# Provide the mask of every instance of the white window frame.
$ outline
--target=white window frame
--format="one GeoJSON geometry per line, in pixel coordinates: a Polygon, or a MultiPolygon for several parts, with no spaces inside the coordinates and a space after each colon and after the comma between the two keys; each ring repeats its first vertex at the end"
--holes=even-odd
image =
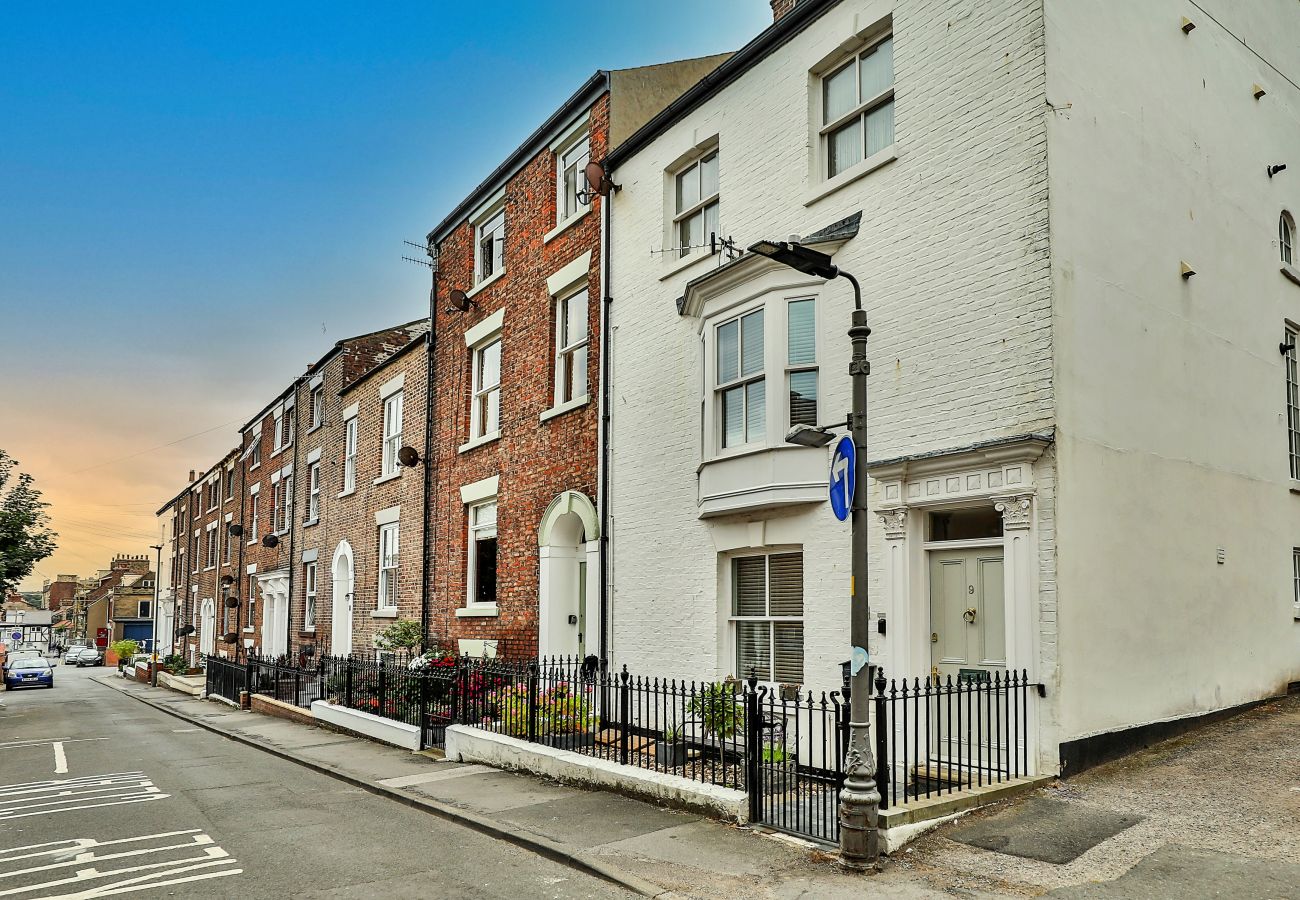
{"type": "MultiPolygon", "coordinates": [[[[467,580],[466,608],[473,609],[496,608],[498,597],[496,590],[491,600],[478,600],[478,585],[477,542],[485,540],[498,540],[498,574],[499,570],[500,549],[498,531],[499,506],[495,495],[466,505],[468,541],[467,580]],[[493,518],[491,523],[476,524],[477,512],[490,506],[493,510],[493,518]]],[[[497,586],[499,590],[500,580],[498,576],[497,586]]]]}
{"type": "Polygon", "coordinates": [[[588,376],[590,330],[589,323],[590,310],[588,286],[584,283],[578,290],[570,291],[557,297],[555,303],[554,402],[557,407],[567,403],[576,403],[587,398],[589,389],[588,376]],[[581,301],[581,336],[575,336],[566,326],[572,320],[569,316],[570,306],[575,301],[581,301]],[[581,391],[576,389],[577,382],[573,376],[580,372],[581,391]]]}
{"type": "Polygon", "coordinates": [[[248,611],[246,623],[246,630],[253,630],[254,627],[258,589],[258,579],[254,570],[247,574],[249,590],[247,599],[248,611]]]}
{"type": "Polygon", "coordinates": [[[765,444],[768,439],[770,419],[769,411],[767,349],[768,323],[767,304],[763,304],[724,319],[712,325],[712,354],[713,370],[712,389],[715,424],[714,442],[718,452],[733,451],[739,448],[765,444]],[[742,368],[745,350],[744,341],[744,321],[754,316],[761,316],[763,324],[763,344],[760,369],[745,375],[742,368]],[[724,327],[736,325],[737,343],[737,376],[724,382],[716,364],[721,344],[720,334],[724,327]],[[742,417],[743,436],[739,443],[726,444],[725,394],[740,389],[743,398],[742,417]],[[764,392],[762,409],[763,419],[763,435],[751,437],[750,392],[750,386],[763,382],[764,392]]]}
{"type": "Polygon", "coordinates": [[[151,605],[152,601],[149,599],[145,599],[137,601],[137,618],[150,618],[152,613],[151,605]]]}
{"type": "Polygon", "coordinates": [[[783,398],[784,414],[784,429],[786,433],[797,424],[817,425],[816,419],[821,413],[821,383],[818,359],[820,344],[817,328],[819,317],[818,303],[816,297],[792,297],[784,300],[785,326],[785,389],[783,398]],[[793,361],[790,357],[790,319],[796,304],[810,303],[813,313],[813,358],[811,362],[801,361],[793,361]],[[795,421],[793,406],[793,381],[796,376],[803,373],[812,373],[816,378],[816,386],[813,398],[814,411],[811,422],[795,421]]]}
{"type": "Polygon", "coordinates": [[[507,225],[503,199],[494,203],[473,221],[474,235],[474,286],[485,285],[504,274],[506,265],[504,251],[507,225]],[[484,254],[484,246],[490,237],[492,244],[490,253],[484,254]]]}
{"type": "Polygon", "coordinates": [[[1296,344],[1300,335],[1300,328],[1288,321],[1285,326],[1283,344],[1291,347],[1284,356],[1284,360],[1287,394],[1287,415],[1289,462],[1290,476],[1293,481],[1300,480],[1300,368],[1298,368],[1296,344]]]}
{"type": "Polygon", "coordinates": [[[391,522],[378,526],[377,611],[396,611],[399,585],[399,565],[400,545],[399,522],[391,522]]]}
{"type": "Polygon", "coordinates": [[[701,245],[690,245],[689,233],[684,241],[682,235],[682,225],[700,217],[701,240],[706,248],[709,241],[708,210],[714,207],[715,231],[720,239],[720,148],[714,144],[687,163],[671,171],[668,188],[670,209],[672,213],[670,231],[670,245],[678,250],[678,258],[687,257],[694,251],[701,249],[701,245]],[[712,193],[705,195],[702,175],[704,164],[715,159],[718,164],[718,185],[712,193]],[[696,202],[683,206],[679,205],[678,184],[693,177],[695,181],[698,195],[696,202]]]}
{"type": "Polygon", "coordinates": [[[472,373],[471,416],[470,443],[483,442],[499,436],[501,423],[501,395],[502,353],[503,347],[502,334],[498,332],[471,348],[472,373]],[[491,384],[482,384],[483,357],[487,350],[493,346],[497,347],[497,380],[491,384]],[[496,397],[496,419],[494,428],[487,429],[486,411],[491,409],[491,395],[495,393],[496,397]]]}
{"type": "Polygon", "coordinates": [[[249,490],[250,500],[250,538],[247,543],[250,545],[257,543],[260,537],[259,532],[260,523],[259,518],[259,507],[260,483],[251,486],[249,490]]]}
{"type": "MultiPolygon", "coordinates": [[[[799,616],[773,615],[771,611],[771,561],[773,557],[792,555],[804,556],[804,548],[771,549],[738,551],[726,558],[728,600],[729,668],[738,678],[748,678],[750,673],[738,671],[740,650],[739,623],[747,622],[768,623],[769,647],[768,651],[770,670],[765,673],[758,673],[760,681],[768,684],[783,683],[803,683],[807,676],[807,636],[806,631],[808,615],[806,590],[807,574],[805,569],[800,587],[802,611],[799,616]],[[766,615],[738,615],[737,576],[737,561],[749,558],[764,558],[765,597],[766,615]],[[803,651],[801,653],[799,681],[794,682],[778,682],[776,675],[777,666],[775,628],[776,624],[798,624],[801,629],[803,651]]],[[[801,569],[807,560],[801,558],[801,569]]]]}
{"type": "Polygon", "coordinates": [[[1283,210],[1279,216],[1279,255],[1282,263],[1289,266],[1295,264],[1296,224],[1289,211],[1283,210]]]}
{"type": "Polygon", "coordinates": [[[401,446],[403,421],[404,391],[399,390],[390,395],[384,400],[383,415],[383,436],[381,477],[391,477],[400,474],[401,468],[398,459],[398,451],[401,446]]]}
{"type": "Polygon", "coordinates": [[[223,533],[223,543],[224,553],[222,559],[222,565],[227,566],[231,564],[232,552],[232,547],[235,542],[234,536],[230,534],[229,527],[232,521],[233,516],[228,516],[221,524],[221,530],[223,533]]]}
{"type": "Polygon", "coordinates": [[[287,445],[283,443],[284,431],[284,418],[286,414],[285,410],[281,408],[273,412],[273,443],[272,454],[278,453],[287,445]]]}
{"type": "Polygon", "coordinates": [[[304,630],[311,631],[316,631],[316,621],[318,590],[318,570],[316,561],[304,562],[304,588],[305,592],[304,613],[304,630]]]}
{"type": "Polygon", "coordinates": [[[895,142],[892,106],[894,101],[895,81],[892,62],[893,36],[892,31],[875,37],[857,49],[850,56],[841,59],[818,77],[816,82],[818,143],[820,155],[819,164],[819,181],[835,181],[860,171],[873,168],[873,160],[890,152],[895,142]],[[888,42],[891,58],[890,86],[868,97],[861,96],[861,61],[882,49],[888,42]],[[858,100],[852,107],[833,119],[827,120],[826,91],[829,80],[849,67],[853,67],[855,91],[858,100]],[[862,155],[858,160],[832,173],[831,136],[855,122],[859,123],[862,155]],[[866,119],[872,113],[882,110],[887,106],[891,107],[891,140],[872,154],[867,153],[868,131],[866,119]]]}
{"type": "Polygon", "coordinates": [[[316,523],[320,518],[321,473],[321,462],[317,460],[308,464],[309,495],[308,500],[308,523],[316,523]]]}
{"type": "Polygon", "coordinates": [[[251,461],[249,466],[250,470],[259,467],[261,463],[261,435],[259,431],[253,438],[253,444],[250,456],[251,461]]]}
{"type": "Polygon", "coordinates": [[[343,494],[352,493],[356,487],[356,480],[358,433],[358,417],[354,414],[345,421],[345,429],[343,479],[343,494]]]}
{"type": "Polygon", "coordinates": [[[293,494],[293,473],[282,475],[280,482],[281,489],[283,493],[281,505],[281,513],[282,525],[278,530],[279,535],[286,534],[290,529],[292,522],[293,494]]]}
{"type": "Polygon", "coordinates": [[[324,388],[323,384],[318,384],[312,388],[310,393],[311,427],[313,429],[317,428],[324,424],[324,388]]]}
{"type": "Polygon", "coordinates": [[[584,204],[577,196],[585,191],[585,167],[591,161],[590,132],[585,129],[555,150],[557,201],[556,205],[557,213],[556,225],[560,226],[579,217],[590,208],[590,204],[584,204]],[[570,208],[569,181],[571,172],[573,192],[572,208],[570,208]]]}
{"type": "Polygon", "coordinates": [[[216,569],[218,556],[216,543],[217,543],[217,523],[211,523],[205,527],[205,543],[204,566],[204,571],[216,569]]]}

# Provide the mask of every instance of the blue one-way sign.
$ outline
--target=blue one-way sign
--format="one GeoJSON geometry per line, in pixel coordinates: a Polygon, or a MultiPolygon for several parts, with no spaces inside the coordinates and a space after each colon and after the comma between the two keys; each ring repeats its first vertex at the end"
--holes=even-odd
{"type": "Polygon", "coordinates": [[[833,512],[840,521],[846,521],[851,513],[855,488],[855,465],[856,453],[852,438],[848,436],[844,436],[839,439],[831,459],[829,481],[829,498],[833,512]]]}

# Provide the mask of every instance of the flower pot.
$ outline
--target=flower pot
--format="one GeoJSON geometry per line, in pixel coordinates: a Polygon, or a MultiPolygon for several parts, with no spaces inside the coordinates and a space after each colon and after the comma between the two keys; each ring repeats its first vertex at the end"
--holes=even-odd
{"type": "Polygon", "coordinates": [[[655,741],[655,758],[658,765],[668,768],[680,766],[686,763],[688,756],[685,743],[680,741],[655,741]]]}
{"type": "Polygon", "coordinates": [[[595,741],[595,734],[588,732],[573,732],[571,733],[553,734],[544,736],[541,742],[549,746],[565,750],[579,750],[594,747],[595,741]]]}

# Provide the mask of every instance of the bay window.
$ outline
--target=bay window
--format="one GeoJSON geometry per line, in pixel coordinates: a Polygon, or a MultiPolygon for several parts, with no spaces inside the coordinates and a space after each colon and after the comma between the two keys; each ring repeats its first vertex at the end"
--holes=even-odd
{"type": "Polygon", "coordinates": [[[813,426],[817,425],[818,405],[818,369],[816,363],[815,317],[815,301],[810,298],[789,301],[787,308],[787,374],[789,397],[789,426],[800,424],[813,426]]]}
{"type": "Polygon", "coordinates": [[[749,443],[762,442],[765,438],[766,414],[766,387],[764,373],[764,309],[759,309],[716,326],[716,392],[721,448],[730,448],[749,443]]]}

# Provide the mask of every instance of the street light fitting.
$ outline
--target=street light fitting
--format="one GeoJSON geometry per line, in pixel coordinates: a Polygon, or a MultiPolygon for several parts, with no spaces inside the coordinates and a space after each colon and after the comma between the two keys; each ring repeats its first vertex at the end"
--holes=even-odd
{"type": "Polygon", "coordinates": [[[827,279],[836,278],[840,273],[829,255],[792,242],[777,242],[762,240],[748,247],[750,252],[766,257],[803,273],[827,279]]]}
{"type": "Polygon", "coordinates": [[[785,435],[785,443],[808,447],[820,448],[827,446],[836,436],[824,426],[816,426],[804,424],[797,424],[785,435]]]}

